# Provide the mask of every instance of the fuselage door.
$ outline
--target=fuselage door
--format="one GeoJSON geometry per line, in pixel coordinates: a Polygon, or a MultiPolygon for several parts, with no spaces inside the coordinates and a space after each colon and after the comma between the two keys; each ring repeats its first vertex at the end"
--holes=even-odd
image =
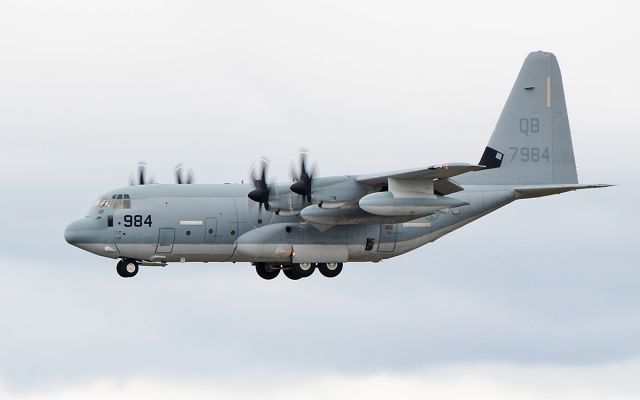
{"type": "Polygon", "coordinates": [[[217,229],[217,219],[213,217],[208,217],[205,221],[205,242],[214,242],[216,241],[217,229]]]}
{"type": "Polygon", "coordinates": [[[380,234],[378,246],[378,252],[392,252],[395,250],[396,240],[397,233],[395,224],[381,224],[380,227],[380,234]]]}
{"type": "Polygon", "coordinates": [[[160,228],[159,231],[158,243],[156,253],[171,253],[173,248],[175,237],[175,228],[160,228]]]}

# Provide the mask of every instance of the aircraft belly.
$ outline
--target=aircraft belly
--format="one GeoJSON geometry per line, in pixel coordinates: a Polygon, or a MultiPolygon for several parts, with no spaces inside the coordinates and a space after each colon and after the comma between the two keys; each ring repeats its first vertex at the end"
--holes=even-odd
{"type": "Polygon", "coordinates": [[[84,250],[92,253],[98,255],[110,258],[118,258],[119,254],[118,250],[113,242],[108,242],[106,243],[76,243],[75,246],[84,250]]]}
{"type": "Polygon", "coordinates": [[[293,247],[293,262],[297,263],[310,262],[345,262],[349,260],[349,250],[347,245],[329,245],[307,244],[295,244],[293,247]]]}
{"type": "Polygon", "coordinates": [[[293,245],[285,243],[275,244],[254,244],[244,243],[237,245],[237,256],[233,259],[238,261],[281,262],[291,262],[291,258],[293,253],[293,245]]]}
{"type": "Polygon", "coordinates": [[[172,253],[166,255],[166,261],[180,261],[183,259],[188,262],[194,261],[201,262],[220,262],[229,261],[235,250],[236,245],[231,243],[223,244],[213,244],[209,243],[191,244],[180,244],[174,244],[172,253]]]}
{"type": "Polygon", "coordinates": [[[470,204],[456,209],[444,210],[435,214],[406,223],[401,224],[399,236],[393,256],[400,255],[432,242],[447,234],[496,210],[508,204],[514,200],[514,192],[508,189],[500,191],[459,192],[458,196],[470,204]]]}
{"type": "Polygon", "coordinates": [[[120,242],[116,242],[117,248],[120,254],[120,256],[125,257],[137,259],[147,260],[155,254],[157,245],[154,243],[125,243],[118,241],[120,242]]]}

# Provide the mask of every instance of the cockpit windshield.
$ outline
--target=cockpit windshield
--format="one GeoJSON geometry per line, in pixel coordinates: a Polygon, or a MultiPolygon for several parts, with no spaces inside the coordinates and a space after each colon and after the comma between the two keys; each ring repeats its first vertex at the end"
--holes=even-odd
{"type": "Polygon", "coordinates": [[[100,196],[96,201],[89,211],[87,215],[91,215],[95,213],[97,209],[97,214],[102,214],[108,209],[131,209],[131,200],[129,194],[114,194],[110,196],[100,196]]]}
{"type": "Polygon", "coordinates": [[[99,208],[110,208],[110,203],[108,198],[99,198],[96,205],[99,208]]]}

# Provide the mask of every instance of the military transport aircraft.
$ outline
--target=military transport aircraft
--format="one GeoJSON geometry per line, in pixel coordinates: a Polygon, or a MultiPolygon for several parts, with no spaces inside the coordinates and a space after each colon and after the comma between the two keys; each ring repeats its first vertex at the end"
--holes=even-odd
{"type": "Polygon", "coordinates": [[[100,256],[118,259],[117,272],[121,277],[134,277],[141,266],[163,266],[171,262],[247,262],[253,264],[259,276],[265,279],[273,279],[282,271],[289,278],[294,280],[310,276],[316,268],[326,277],[336,277],[341,271],[345,262],[376,262],[408,252],[433,241],[515,200],[547,196],[574,190],[610,186],[578,184],[577,175],[560,71],[555,55],[545,52],[532,52],[525,60],[488,144],[478,164],[452,163],[381,173],[327,177],[317,177],[305,152],[301,153],[297,168],[293,168],[293,183],[270,183],[267,176],[268,161],[262,160],[254,165],[252,184],[195,184],[191,171],[181,167],[176,168],[177,184],[156,184],[148,177],[147,168],[142,164],[128,187],[112,190],[100,197],[87,216],[70,224],[65,231],[66,242],[100,256]]]}

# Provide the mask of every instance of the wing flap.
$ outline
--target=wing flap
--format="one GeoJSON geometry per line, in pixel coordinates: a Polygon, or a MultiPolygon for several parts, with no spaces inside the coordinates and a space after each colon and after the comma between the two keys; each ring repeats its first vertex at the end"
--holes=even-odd
{"type": "Polygon", "coordinates": [[[450,179],[438,179],[434,181],[434,190],[435,194],[439,195],[444,196],[464,190],[461,186],[457,184],[454,180],[450,179]]]}

